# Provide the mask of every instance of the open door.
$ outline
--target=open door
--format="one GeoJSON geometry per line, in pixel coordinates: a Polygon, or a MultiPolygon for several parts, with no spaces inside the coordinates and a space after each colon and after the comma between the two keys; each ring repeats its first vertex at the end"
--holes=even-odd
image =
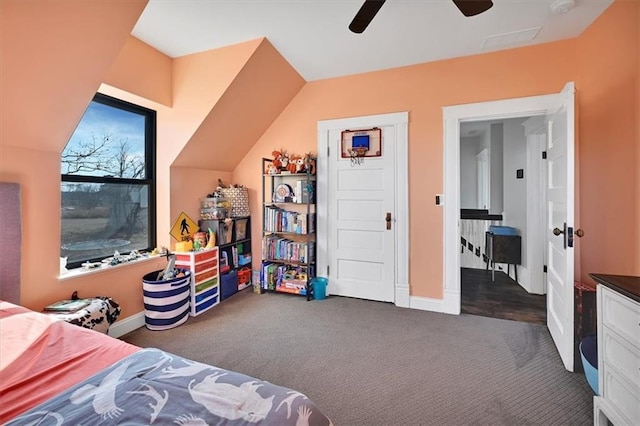
{"type": "Polygon", "coordinates": [[[547,115],[548,137],[547,158],[548,162],[547,189],[547,228],[546,232],[548,264],[547,273],[547,325],[566,369],[570,371],[574,370],[574,318],[573,314],[574,266],[573,230],[574,226],[574,114],[575,89],[573,83],[568,83],[559,95],[560,103],[556,111],[547,115]]]}

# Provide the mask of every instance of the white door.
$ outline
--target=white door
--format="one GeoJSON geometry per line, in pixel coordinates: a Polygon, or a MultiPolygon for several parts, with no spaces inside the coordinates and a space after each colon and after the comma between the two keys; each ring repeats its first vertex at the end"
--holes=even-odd
{"type": "Polygon", "coordinates": [[[396,210],[394,206],[395,200],[395,128],[391,126],[382,126],[382,157],[365,157],[360,165],[348,158],[341,158],[341,130],[329,130],[328,185],[328,257],[330,294],[380,301],[394,301],[395,261],[396,210]]]}
{"type": "Polygon", "coordinates": [[[574,367],[574,322],[573,311],[574,255],[573,242],[574,206],[574,84],[569,82],[560,94],[561,104],[557,111],[547,115],[548,131],[547,166],[547,228],[546,232],[548,264],[547,275],[547,325],[566,369],[572,372],[574,367]]]}

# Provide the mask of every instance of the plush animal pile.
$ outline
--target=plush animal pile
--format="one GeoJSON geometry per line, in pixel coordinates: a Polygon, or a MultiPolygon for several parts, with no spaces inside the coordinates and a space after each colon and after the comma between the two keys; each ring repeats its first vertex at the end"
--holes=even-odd
{"type": "Polygon", "coordinates": [[[272,160],[266,164],[265,174],[307,174],[305,173],[315,174],[316,170],[316,157],[310,152],[303,155],[290,154],[283,150],[274,150],[272,153],[272,160]]]}

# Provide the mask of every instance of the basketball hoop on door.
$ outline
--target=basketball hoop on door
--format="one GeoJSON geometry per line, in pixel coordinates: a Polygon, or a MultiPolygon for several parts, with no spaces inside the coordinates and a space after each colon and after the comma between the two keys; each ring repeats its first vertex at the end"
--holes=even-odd
{"type": "Polygon", "coordinates": [[[376,127],[370,129],[348,130],[341,131],[341,158],[349,159],[351,167],[363,164],[365,157],[382,157],[382,137],[380,128],[376,127]]]}
{"type": "Polygon", "coordinates": [[[347,149],[348,152],[350,156],[351,166],[352,167],[363,164],[365,155],[368,149],[369,148],[361,147],[353,147],[355,148],[351,148],[347,149]]]}

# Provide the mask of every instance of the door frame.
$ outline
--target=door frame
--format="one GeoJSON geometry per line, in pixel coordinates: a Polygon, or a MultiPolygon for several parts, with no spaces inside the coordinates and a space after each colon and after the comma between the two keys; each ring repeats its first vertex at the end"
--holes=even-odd
{"type": "MultiPolygon", "coordinates": [[[[328,183],[330,178],[327,167],[329,155],[329,131],[350,129],[393,126],[395,130],[395,171],[394,175],[395,193],[394,201],[396,216],[393,222],[396,231],[394,245],[394,305],[401,307],[409,307],[410,294],[409,277],[409,204],[408,181],[408,112],[391,113],[327,120],[319,120],[317,124],[317,207],[317,239],[316,243],[317,275],[329,278],[326,273],[328,265],[328,257],[327,250],[329,246],[328,217],[328,183]]],[[[337,155],[338,150],[334,147],[331,155],[337,155]]],[[[332,287],[329,285],[327,291],[329,295],[332,287]]]]}
{"type": "Polygon", "coordinates": [[[459,315],[461,308],[460,259],[459,247],[460,235],[459,223],[460,219],[460,123],[471,121],[484,121],[544,115],[553,110],[561,103],[561,97],[559,93],[552,94],[450,106],[443,107],[443,114],[444,188],[445,200],[443,213],[444,229],[444,254],[443,259],[444,281],[443,312],[451,314],[459,315]]]}

